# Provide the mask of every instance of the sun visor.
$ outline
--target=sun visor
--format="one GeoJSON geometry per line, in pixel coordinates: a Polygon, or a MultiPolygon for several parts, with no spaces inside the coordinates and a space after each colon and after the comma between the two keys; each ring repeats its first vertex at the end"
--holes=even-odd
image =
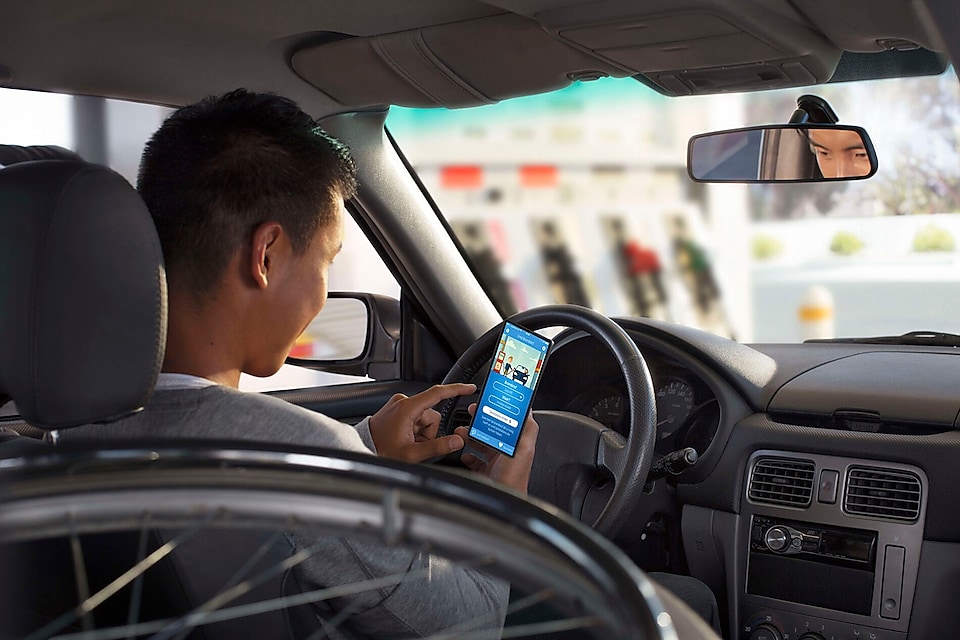
{"type": "Polygon", "coordinates": [[[922,21],[914,0],[846,0],[842,2],[825,2],[821,0],[795,0],[796,6],[834,42],[843,49],[850,52],[873,53],[889,50],[906,50],[920,48],[944,52],[946,48],[939,35],[929,24],[922,21]]]}
{"type": "Polygon", "coordinates": [[[390,104],[419,107],[466,107],[561,88],[576,79],[632,76],[670,96],[765,90],[812,85],[831,81],[845,52],[905,51],[918,45],[929,47],[939,44],[906,8],[909,0],[876,0],[905,18],[897,21],[860,15],[860,30],[838,30],[834,24],[871,11],[870,0],[851,0],[859,9],[853,14],[820,0],[766,0],[762,3],[743,0],[614,0],[577,2],[569,0],[486,0],[506,13],[390,34],[351,38],[304,47],[293,54],[292,66],[300,76],[346,106],[358,107],[390,104]]]}
{"type": "Polygon", "coordinates": [[[390,104],[412,107],[465,107],[486,104],[512,97],[562,88],[576,79],[632,75],[629,71],[603,62],[583,51],[567,45],[546,33],[536,21],[516,15],[503,15],[377,36],[349,38],[297,50],[290,61],[297,75],[343,104],[356,107],[390,104]]]}
{"type": "Polygon", "coordinates": [[[841,56],[841,50],[809,26],[804,17],[783,7],[778,11],[766,10],[753,3],[750,12],[736,12],[736,3],[703,0],[678,2],[655,1],[643,4],[643,12],[625,3],[616,3],[605,20],[586,24],[583,4],[540,13],[537,17],[547,31],[611,63],[633,70],[656,88],[669,95],[692,95],[736,91],[763,90],[815,84],[829,80],[841,56]]]}

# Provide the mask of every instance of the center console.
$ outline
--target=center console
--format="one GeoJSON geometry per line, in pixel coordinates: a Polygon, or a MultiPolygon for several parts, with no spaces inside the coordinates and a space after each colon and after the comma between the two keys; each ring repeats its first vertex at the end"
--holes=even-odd
{"type": "Polygon", "coordinates": [[[767,450],[755,452],[749,459],[737,538],[739,569],[738,590],[739,638],[746,640],[906,640],[916,583],[922,541],[927,480],[921,469],[904,465],[842,457],[767,450]]]}

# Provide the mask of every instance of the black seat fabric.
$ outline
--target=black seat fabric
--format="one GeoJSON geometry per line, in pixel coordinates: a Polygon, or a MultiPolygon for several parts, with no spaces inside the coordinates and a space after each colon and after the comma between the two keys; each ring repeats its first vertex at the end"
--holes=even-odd
{"type": "Polygon", "coordinates": [[[161,365],[166,329],[165,275],[160,244],[149,213],[136,191],[121,176],[106,168],[73,160],[44,160],[13,165],[0,170],[0,404],[12,398],[25,421],[48,430],[108,420],[140,409],[149,397],[161,365]]]}
{"type": "Polygon", "coordinates": [[[51,145],[24,146],[12,145],[0,145],[0,168],[24,162],[43,160],[67,160],[82,161],[81,157],[74,152],[59,146],[51,145]]]}

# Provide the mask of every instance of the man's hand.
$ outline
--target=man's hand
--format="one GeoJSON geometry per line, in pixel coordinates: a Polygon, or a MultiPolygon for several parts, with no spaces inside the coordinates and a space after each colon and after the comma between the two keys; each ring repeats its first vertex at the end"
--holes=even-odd
{"type": "MultiPolygon", "coordinates": [[[[539,426],[531,415],[525,423],[513,457],[506,456],[494,449],[489,449],[486,462],[472,454],[466,453],[462,455],[461,462],[470,469],[523,493],[527,492],[531,469],[534,457],[539,426]]],[[[468,431],[467,427],[458,427],[454,432],[466,440],[468,431]]],[[[472,416],[476,411],[476,404],[472,404],[468,410],[472,416]]]]}
{"type": "Polygon", "coordinates": [[[463,448],[465,442],[462,435],[453,435],[437,438],[441,415],[431,408],[443,400],[477,392],[474,384],[449,384],[435,386],[414,396],[408,397],[402,394],[396,394],[369,420],[370,432],[379,456],[410,462],[420,462],[431,458],[443,456],[463,448]]]}

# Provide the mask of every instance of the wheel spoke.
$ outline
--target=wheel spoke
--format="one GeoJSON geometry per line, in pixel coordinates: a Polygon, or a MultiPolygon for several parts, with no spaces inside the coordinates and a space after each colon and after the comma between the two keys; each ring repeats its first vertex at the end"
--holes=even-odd
{"type": "Polygon", "coordinates": [[[179,632],[184,631],[188,632],[194,627],[206,623],[209,616],[233,600],[247,593],[257,586],[285,572],[310,558],[320,550],[322,545],[318,544],[301,550],[268,568],[251,578],[236,584],[207,601],[188,614],[178,619],[171,627],[152,637],[151,640],[167,640],[179,632]]]}
{"type": "Polygon", "coordinates": [[[318,618],[321,622],[321,626],[305,640],[323,640],[329,636],[329,634],[337,629],[352,616],[363,608],[364,604],[359,600],[355,600],[342,609],[329,621],[324,620],[318,616],[318,618]]]}
{"type": "MultiPolygon", "coordinates": [[[[238,585],[242,580],[274,545],[282,539],[285,534],[281,531],[276,531],[259,547],[224,585],[216,598],[220,598],[225,593],[238,585]]],[[[214,598],[198,607],[190,613],[200,613],[206,610],[206,607],[213,606],[215,609],[214,598]]],[[[191,631],[193,627],[186,627],[176,636],[174,640],[183,640],[191,631]]],[[[169,633],[157,634],[157,640],[170,637],[169,633]]],[[[170,630],[171,634],[182,626],[176,624],[174,629],[170,630]]],[[[223,601],[219,606],[227,603],[223,601]]]]}
{"type": "MultiPolygon", "coordinates": [[[[79,618],[85,616],[176,549],[181,544],[194,535],[218,516],[220,511],[212,511],[202,520],[193,525],[169,542],[162,545],[98,592],[81,600],[80,604],[30,635],[26,640],[42,640],[61,630],[79,618]]],[[[94,638],[98,632],[85,633],[76,637],[94,638]]],[[[79,549],[79,539],[72,535],[71,544],[75,541],[79,549]]],[[[118,638],[123,638],[125,634],[121,634],[118,638]]],[[[84,582],[87,576],[84,571],[84,582]]]]}
{"type": "MultiPolygon", "coordinates": [[[[464,633],[476,631],[482,625],[499,622],[500,616],[495,613],[476,617],[449,628],[440,633],[429,636],[429,640],[455,640],[462,637],[464,633]]],[[[544,603],[556,596],[554,589],[548,588],[525,597],[509,604],[506,610],[507,615],[525,610],[537,604],[544,603]]],[[[500,637],[498,632],[495,637],[500,637]]],[[[490,633],[489,629],[484,633],[490,633]]]]}
{"type": "MultiPolygon", "coordinates": [[[[134,625],[139,619],[143,587],[143,574],[141,573],[134,581],[128,616],[127,625],[134,625]]],[[[139,564],[145,557],[150,533],[150,525],[151,517],[149,512],[144,514],[143,522],[141,526],[136,559],[139,564]]],[[[127,640],[133,640],[132,634],[127,640]]]]}
{"type": "MultiPolygon", "coordinates": [[[[138,624],[127,627],[99,630],[89,633],[83,632],[59,635],[49,640],[118,640],[129,634],[137,636],[165,630],[169,625],[182,622],[191,628],[199,625],[226,621],[312,603],[359,594],[364,592],[392,586],[408,580],[415,580],[429,577],[433,568],[428,567],[422,569],[401,572],[373,579],[361,581],[348,585],[341,585],[319,589],[299,594],[270,599],[219,610],[199,613],[191,613],[180,618],[160,620],[138,624]]],[[[452,563],[453,568],[481,568],[492,563],[489,557],[452,563]]]]}
{"type": "MultiPolygon", "coordinates": [[[[204,624],[225,621],[258,614],[359,594],[369,591],[397,585],[401,582],[429,578],[432,567],[417,570],[400,572],[351,584],[325,588],[224,609],[203,611],[195,614],[188,614],[185,618],[185,622],[190,628],[204,624]]],[[[282,566],[284,571],[302,562],[317,552],[322,545],[318,544],[295,554],[278,566],[282,566]]],[[[474,568],[490,563],[489,557],[476,560],[452,563],[453,567],[474,568]]],[[[265,572],[256,577],[263,576],[265,572]]]]}
{"type": "MultiPolygon", "coordinates": [[[[81,602],[88,600],[90,596],[89,582],[84,561],[82,546],[76,528],[76,523],[72,514],[70,520],[70,545],[78,596],[81,602]]],[[[84,630],[89,631],[94,628],[93,613],[89,610],[82,613],[82,623],[84,630]]]]}
{"type": "MultiPolygon", "coordinates": [[[[15,577],[42,560],[62,576],[53,589],[42,579],[26,581],[14,616],[0,616],[0,635],[36,640],[128,640],[151,637],[155,640],[184,640],[204,626],[232,621],[238,630],[275,626],[283,634],[282,609],[302,608],[308,640],[329,640],[361,623],[371,602],[379,602],[398,588],[430,591],[437,566],[418,561],[426,554],[443,558],[449,570],[475,569],[526,588],[512,603],[499,602],[432,631],[429,640],[516,638],[573,631],[578,636],[634,637],[647,632],[659,603],[641,589],[645,580],[624,558],[565,520],[491,488],[427,469],[422,478],[405,467],[365,457],[319,458],[289,474],[266,452],[223,451],[227,466],[204,459],[195,462],[181,450],[151,451],[150,463],[140,465],[141,451],[103,459],[66,491],[51,470],[13,477],[13,491],[1,496],[0,539],[9,542],[15,577]],[[370,573],[333,576],[345,585],[320,580],[303,583],[304,592],[275,584],[325,557],[325,550],[339,537],[354,535],[381,547],[404,549],[416,555],[370,573]],[[204,567],[208,557],[219,557],[224,546],[234,550],[232,564],[204,567]],[[158,468],[153,459],[177,461],[158,468]],[[203,569],[202,576],[183,573],[203,569]]],[[[77,466],[71,453],[62,464],[77,466]]]]}

